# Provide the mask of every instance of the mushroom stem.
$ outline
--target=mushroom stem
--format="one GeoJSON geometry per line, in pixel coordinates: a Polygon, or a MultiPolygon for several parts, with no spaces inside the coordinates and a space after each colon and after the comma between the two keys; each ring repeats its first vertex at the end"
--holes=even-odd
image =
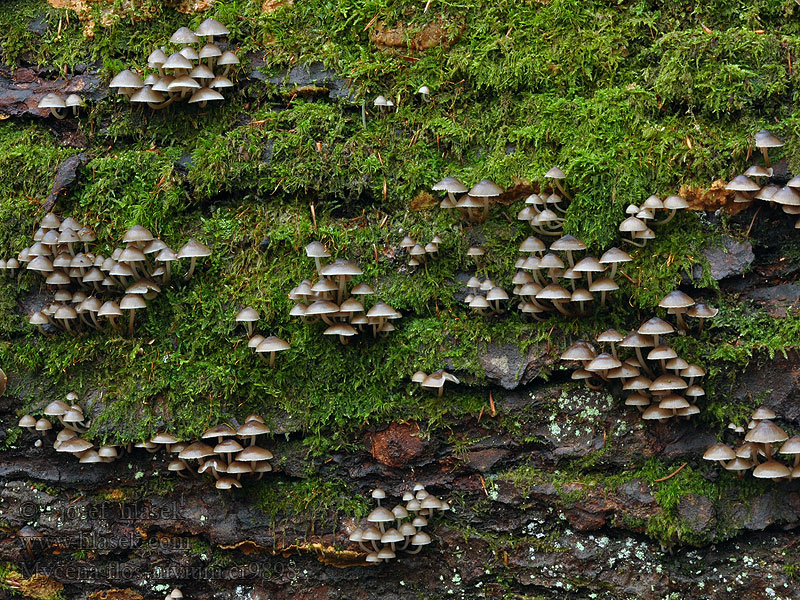
{"type": "Polygon", "coordinates": [[[770,162],[769,160],[768,149],[765,147],[761,149],[761,150],[764,157],[766,169],[770,167],[770,162]]]}
{"type": "Polygon", "coordinates": [[[637,243],[633,238],[629,239],[624,239],[625,242],[629,243],[634,246],[641,248],[645,246],[646,244],[646,240],[642,241],[641,243],[637,243]]]}
{"type": "Polygon", "coordinates": [[[676,209],[672,209],[669,215],[664,219],[660,221],[653,221],[653,225],[661,225],[669,223],[674,217],[676,215],[677,211],[676,209]]]}
{"type": "Polygon", "coordinates": [[[677,312],[676,315],[678,326],[682,331],[687,331],[688,329],[687,325],[684,319],[683,318],[683,311],[679,312],[677,312]]]}
{"type": "Polygon", "coordinates": [[[254,329],[252,321],[248,321],[246,324],[248,338],[251,338],[253,334],[253,329],[254,329]]]}
{"type": "Polygon", "coordinates": [[[122,331],[118,324],[116,323],[115,316],[109,314],[108,318],[114,330],[118,333],[122,333],[122,331]]]}
{"type": "Polygon", "coordinates": [[[645,360],[642,355],[640,347],[635,347],[635,352],[640,364],[645,370],[651,378],[655,376],[652,370],[648,365],[646,360],[645,360]]]}
{"type": "Polygon", "coordinates": [[[185,279],[188,281],[193,275],[196,263],[196,257],[191,257],[191,260],[189,272],[187,274],[185,279]]]}
{"type": "Polygon", "coordinates": [[[67,114],[61,114],[60,109],[56,108],[50,108],[50,111],[52,115],[53,116],[57,119],[61,120],[65,118],[67,114]]]}
{"type": "Polygon", "coordinates": [[[556,300],[552,300],[552,303],[556,309],[564,315],[567,316],[572,316],[570,312],[565,309],[562,305],[560,301],[556,300]]]}
{"type": "Polygon", "coordinates": [[[128,330],[128,334],[129,336],[133,336],[133,331],[135,315],[136,309],[132,309],[130,312],[128,330]]]}
{"type": "Polygon", "coordinates": [[[419,553],[423,546],[421,544],[420,546],[416,546],[416,549],[414,550],[407,550],[406,552],[409,554],[415,554],[419,553]]]}
{"type": "Polygon", "coordinates": [[[270,357],[269,364],[270,368],[274,368],[275,363],[275,359],[276,353],[274,352],[270,352],[270,357]]]}
{"type": "Polygon", "coordinates": [[[568,194],[562,186],[558,179],[555,179],[554,182],[555,186],[561,191],[562,195],[571,201],[573,199],[570,194],[568,194]]]}

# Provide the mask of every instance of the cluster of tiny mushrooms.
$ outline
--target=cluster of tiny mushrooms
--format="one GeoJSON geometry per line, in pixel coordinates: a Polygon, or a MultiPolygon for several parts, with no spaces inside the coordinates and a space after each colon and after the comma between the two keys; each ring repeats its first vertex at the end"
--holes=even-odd
{"type": "Polygon", "coordinates": [[[427,266],[428,259],[433,259],[439,256],[439,245],[442,241],[440,236],[436,235],[426,244],[419,243],[409,236],[407,234],[403,239],[400,244],[401,249],[405,250],[409,258],[408,264],[410,267],[427,266]]]}
{"type": "MultiPolygon", "coordinates": [[[[703,459],[716,462],[726,470],[734,472],[740,477],[752,469],[752,475],[757,478],[781,480],[800,479],[800,435],[789,438],[788,434],[772,420],[776,418],[775,412],[763,406],[758,408],[752,413],[743,444],[736,444],[735,449],[724,443],[717,443],[708,448],[703,457],[703,459]],[[785,455],[791,459],[791,464],[787,465],[777,459],[776,454],[785,455]]],[[[738,434],[745,433],[744,428],[731,423],[728,428],[738,434]]]]}
{"type": "Polygon", "coordinates": [[[366,524],[353,530],[349,536],[349,540],[359,544],[360,548],[367,553],[365,561],[372,564],[377,564],[397,558],[397,553],[417,554],[426,545],[432,542],[430,535],[423,530],[435,512],[449,510],[449,504],[428,493],[422,484],[417,483],[410,489],[403,492],[402,501],[390,510],[380,503],[387,498],[385,491],[379,488],[372,491],[371,495],[378,505],[366,518],[366,524]]]}
{"type": "Polygon", "coordinates": [[[378,301],[367,311],[360,298],[365,299],[375,293],[372,287],[363,282],[347,288],[353,278],[363,274],[361,268],[355,263],[340,258],[324,265],[322,261],[332,255],[321,242],[313,241],[305,247],[306,256],[314,260],[318,278],[314,281],[306,279],[289,291],[289,299],[295,302],[290,312],[291,316],[300,318],[303,323],[313,323],[320,320],[327,326],[323,335],[337,335],[342,344],[347,344],[350,337],[371,330],[373,337],[384,336],[396,329],[391,322],[402,317],[401,313],[384,302],[378,301]]]}
{"type": "MultiPolygon", "coordinates": [[[[581,365],[572,374],[572,380],[584,380],[588,388],[596,390],[619,382],[623,392],[627,393],[624,405],[637,407],[645,420],[664,420],[676,417],[688,418],[700,412],[695,402],[706,393],[698,382],[706,373],[700,366],[689,363],[659,338],[676,332],[676,327],[657,316],[642,323],[638,329],[625,334],[613,329],[602,332],[595,340],[599,345],[608,344],[610,352],[603,351],[599,352],[588,342],[579,340],[562,353],[561,360],[577,362],[581,365]],[[634,355],[622,356],[621,349],[633,349],[634,355]],[[647,355],[642,354],[644,349],[648,349],[647,355]]],[[[698,307],[706,307],[697,313],[701,327],[704,319],[714,317],[717,311],[697,302],[683,292],[676,290],[666,295],[659,304],[669,314],[675,315],[678,329],[685,332],[689,329],[682,315],[690,314],[698,307]]]]}
{"type": "Polygon", "coordinates": [[[58,119],[63,119],[68,116],[70,107],[72,110],[72,115],[77,116],[80,107],[86,106],[84,101],[78,94],[68,94],[65,99],[61,94],[54,92],[49,93],[42,97],[38,104],[38,108],[47,108],[54,117],[58,119]]]}
{"type": "Polygon", "coordinates": [[[678,210],[688,209],[689,205],[685,199],[677,195],[669,195],[662,201],[657,195],[650,195],[641,206],[630,204],[626,209],[627,218],[619,226],[619,231],[630,236],[623,241],[637,247],[644,247],[648,240],[655,239],[655,234],[651,227],[669,223],[674,217],[678,210]],[[668,215],[663,218],[657,219],[658,211],[669,211],[668,215]]]}
{"type": "Polygon", "coordinates": [[[253,414],[246,418],[244,424],[236,428],[224,423],[212,427],[203,433],[200,441],[184,442],[167,432],[156,433],[148,440],[124,447],[117,445],[96,445],[81,436],[87,432],[91,423],[78,403],[78,396],[71,392],[66,396],[66,401],[56,400],[48,404],[43,411],[44,416],[38,419],[27,414],[20,418],[18,425],[39,435],[36,446],[41,446],[43,440],[50,441],[53,428],[52,419],[56,419],[64,428],[56,434],[52,445],[56,451],[71,454],[84,464],[110,463],[136,448],[142,448],[153,454],[163,449],[166,454],[173,457],[167,465],[167,470],[185,478],[208,472],[215,478],[216,488],[226,490],[243,487],[240,480],[243,475],[261,479],[263,473],[273,471],[269,462],[274,455],[265,448],[256,445],[257,437],[272,433],[260,416],[253,414]]]}
{"type": "Polygon", "coordinates": [[[769,158],[768,149],[782,147],[785,143],[764,128],[755,135],[755,145],[762,153],[765,165],[752,165],[744,173],[733,178],[726,186],[726,190],[734,192],[733,202],[738,203],[749,203],[755,200],[767,201],[774,205],[778,204],[784,213],[798,217],[794,224],[795,228],[800,229],[800,174],[792,178],[782,186],[772,181],[773,173],[769,158]],[[763,186],[754,180],[765,182],[763,186]]]}
{"type": "Polygon", "coordinates": [[[438,370],[430,374],[420,370],[414,373],[412,377],[412,381],[419,384],[421,388],[436,390],[440,398],[443,394],[444,386],[448,381],[454,384],[459,384],[460,380],[454,375],[444,370],[438,370]]]}
{"type": "Polygon", "coordinates": [[[179,588],[174,588],[173,590],[165,595],[164,600],[181,600],[185,597],[182,592],[179,588]]]}
{"type": "Polygon", "coordinates": [[[96,243],[96,235],[92,228],[82,225],[69,216],[63,220],[49,212],[41,221],[33,237],[34,244],[22,250],[17,257],[0,261],[0,268],[13,276],[23,263],[28,271],[39,273],[53,292],[53,302],[30,316],[29,322],[46,335],[45,326],[49,325],[76,335],[85,328],[102,330],[104,318],[118,334],[124,332],[117,319],[128,313],[128,334],[132,336],[136,311],[145,308],[148,300],[155,298],[170,281],[173,262],[189,257],[191,263],[185,278],[190,280],[195,269],[197,258],[210,256],[212,250],[192,238],[176,252],[142,226],[135,225],[126,232],[123,238],[124,247],[116,248],[109,257],[94,253],[90,248],[96,243]]]}
{"type": "Polygon", "coordinates": [[[254,324],[260,319],[260,315],[256,309],[249,305],[238,312],[235,318],[235,322],[240,323],[246,328],[248,339],[248,346],[264,360],[269,362],[270,368],[274,367],[276,353],[290,348],[290,344],[284,340],[275,336],[269,336],[265,337],[254,332],[254,324]],[[269,359],[265,358],[267,353],[269,354],[269,359]]]}
{"type": "Polygon", "coordinates": [[[198,103],[200,107],[205,107],[207,103],[224,100],[221,90],[234,87],[228,76],[231,68],[241,63],[234,53],[228,50],[223,50],[214,42],[214,38],[229,35],[229,30],[213,18],[208,18],[194,32],[185,26],[180,28],[170,37],[170,42],[181,48],[168,56],[164,48],[156,49],[149,55],[147,66],[151,71],[143,79],[139,74],[127,69],[116,75],[109,84],[110,88],[118,90],[118,94],[127,97],[131,103],[147,104],[150,108],[155,110],[167,107],[174,102],[186,100],[190,103],[198,103]]]}

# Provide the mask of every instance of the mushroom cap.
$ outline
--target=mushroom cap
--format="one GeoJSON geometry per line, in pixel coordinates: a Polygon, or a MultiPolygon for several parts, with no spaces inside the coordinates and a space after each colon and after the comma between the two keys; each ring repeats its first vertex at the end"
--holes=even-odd
{"type": "Polygon", "coordinates": [[[469,190],[468,195],[473,198],[481,198],[496,197],[502,194],[503,192],[502,188],[489,179],[482,179],[469,190]]]}
{"type": "Polygon", "coordinates": [[[195,442],[186,447],[178,454],[178,458],[185,460],[194,459],[201,459],[214,454],[214,449],[210,446],[202,442],[195,442]]]}
{"type": "Polygon", "coordinates": [[[632,216],[627,218],[620,224],[618,228],[620,232],[631,232],[635,233],[644,231],[648,229],[646,224],[635,216],[632,216]]]}
{"type": "Polygon", "coordinates": [[[746,442],[764,443],[767,444],[778,442],[782,442],[788,439],[788,435],[783,429],[776,425],[770,420],[762,420],[752,429],[746,434],[745,439],[746,442]]]}
{"type": "Polygon", "coordinates": [[[92,448],[94,444],[80,437],[76,436],[69,439],[62,441],[57,449],[58,452],[78,453],[83,452],[92,448]]]}
{"type": "Polygon", "coordinates": [[[190,257],[202,257],[209,256],[212,252],[210,248],[192,238],[180,248],[177,255],[179,259],[190,257]]]}
{"type": "Polygon", "coordinates": [[[775,194],[771,196],[770,201],[772,201],[782,205],[792,206],[796,206],[800,205],[800,196],[790,186],[784,186],[778,190],[775,194]]]}
{"type": "Polygon", "coordinates": [[[610,329],[605,331],[600,334],[596,338],[598,342],[607,342],[616,343],[621,341],[625,338],[621,333],[614,329],[610,329]]]}
{"type": "Polygon", "coordinates": [[[760,149],[762,148],[781,147],[784,145],[783,141],[778,138],[766,129],[762,129],[755,134],[755,146],[760,149]]]}
{"type": "Polygon", "coordinates": [[[344,323],[335,323],[329,326],[323,333],[325,335],[333,335],[346,336],[348,337],[357,335],[358,332],[349,324],[344,323]]]}
{"type": "Polygon", "coordinates": [[[311,258],[325,258],[330,257],[330,254],[326,247],[319,241],[313,241],[305,246],[306,257],[307,256],[311,258]]]}
{"type": "Polygon", "coordinates": [[[235,318],[235,322],[251,322],[258,321],[260,317],[259,313],[252,306],[247,306],[238,312],[235,318]]]}
{"type": "Polygon", "coordinates": [[[710,307],[704,303],[698,302],[687,311],[687,315],[692,317],[699,318],[711,318],[715,317],[719,313],[719,309],[710,307]]]}
{"type": "Polygon", "coordinates": [[[287,350],[291,347],[287,342],[275,336],[267,336],[258,346],[255,351],[260,353],[267,352],[275,352],[287,350]]]}
{"type": "Polygon", "coordinates": [[[620,367],[623,364],[617,359],[610,354],[606,353],[600,353],[585,366],[585,369],[590,372],[603,371],[620,367]]]}
{"type": "Polygon", "coordinates": [[[405,537],[395,528],[389,528],[381,537],[380,543],[384,543],[400,542],[404,541],[405,537]]]}
{"type": "Polygon", "coordinates": [[[556,166],[549,169],[545,174],[545,178],[558,179],[565,179],[566,176],[563,170],[556,166]]]}
{"type": "Polygon", "coordinates": [[[675,350],[668,346],[664,345],[659,345],[661,346],[656,347],[647,354],[647,359],[652,360],[666,360],[676,358],[677,354],[675,350]]]}
{"type": "Polygon", "coordinates": [[[756,466],[753,472],[753,476],[757,478],[777,479],[791,476],[791,470],[782,463],[775,460],[769,460],[756,466]]]}
{"type": "Polygon", "coordinates": [[[754,198],[759,199],[765,200],[769,200],[781,187],[773,184],[768,184],[761,188],[759,192],[755,194],[754,198]]]}
{"type": "Polygon", "coordinates": [[[665,321],[657,317],[654,317],[643,323],[638,329],[638,333],[644,335],[664,335],[672,333],[675,331],[673,326],[665,321]]]}
{"type": "Polygon", "coordinates": [[[34,427],[36,431],[48,431],[53,428],[52,423],[46,419],[42,418],[37,420],[34,427]]]}
{"type": "Polygon", "coordinates": [[[626,406],[647,406],[651,404],[650,398],[638,392],[634,392],[626,398],[625,403],[626,406]]]}
{"type": "Polygon", "coordinates": [[[192,90],[196,90],[202,88],[199,82],[187,75],[183,75],[172,80],[167,86],[168,91],[172,92],[192,90]]]}
{"type": "Polygon", "coordinates": [[[170,42],[177,44],[193,44],[199,42],[197,35],[193,32],[187,27],[181,27],[177,30],[176,30],[170,38],[170,42]]]}
{"type": "Polygon", "coordinates": [[[545,245],[538,237],[530,236],[523,241],[520,245],[519,250],[521,252],[531,253],[538,252],[543,252],[547,249],[545,245]]]}
{"type": "Polygon", "coordinates": [[[592,292],[614,291],[619,289],[618,284],[612,279],[603,277],[594,281],[589,287],[589,291],[592,292]]]}
{"type": "Polygon", "coordinates": [[[133,225],[125,234],[123,238],[123,243],[130,244],[132,243],[149,242],[154,239],[153,234],[146,228],[140,225],[133,225]]]}
{"type": "Polygon", "coordinates": [[[242,462],[235,460],[229,464],[226,469],[226,473],[231,474],[247,474],[252,473],[253,470],[251,465],[246,462],[242,462]]]}
{"type": "Polygon", "coordinates": [[[685,308],[695,305],[695,301],[687,294],[679,290],[674,290],[661,299],[658,306],[666,309],[685,308]]]}
{"type": "Polygon", "coordinates": [[[71,408],[66,403],[60,400],[54,400],[47,405],[43,411],[45,415],[50,416],[63,416],[71,408]]]}
{"type": "Polygon", "coordinates": [[[760,185],[754,182],[746,175],[738,175],[727,184],[725,188],[726,190],[743,192],[753,192],[758,191],[762,188],[760,185]]]}
{"type": "Polygon", "coordinates": [[[236,430],[237,437],[249,437],[267,434],[271,432],[270,428],[261,421],[260,421],[254,419],[247,421],[236,430]]]}
{"type": "Polygon", "coordinates": [[[222,52],[220,48],[216,45],[212,43],[207,43],[201,49],[199,53],[199,58],[211,58],[221,56],[222,52]]]}
{"type": "Polygon", "coordinates": [[[691,404],[686,399],[681,396],[674,394],[668,394],[662,398],[658,404],[659,408],[670,410],[677,410],[689,408],[691,404]]]}
{"type": "Polygon", "coordinates": [[[770,420],[776,418],[776,414],[770,409],[766,407],[761,406],[754,411],[751,416],[751,420],[757,421],[766,420],[770,420]]]}
{"type": "Polygon", "coordinates": [[[744,458],[738,456],[732,460],[724,465],[724,469],[731,471],[744,471],[748,470],[753,467],[752,463],[744,458]]]}
{"type": "Polygon", "coordinates": [[[489,301],[509,300],[508,293],[500,287],[494,287],[488,291],[486,298],[489,301]]]}
{"type": "Polygon", "coordinates": [[[116,302],[112,301],[105,301],[98,311],[98,316],[120,316],[123,314],[120,307],[116,302]]]}
{"type": "Polygon", "coordinates": [[[119,304],[120,309],[125,310],[134,310],[144,308],[146,307],[146,301],[140,295],[134,294],[126,294],[122,299],[119,304]]]}
{"type": "Polygon", "coordinates": [[[411,539],[411,545],[418,546],[427,545],[431,543],[430,535],[423,531],[420,531],[414,535],[411,539]]]}
{"type": "Polygon", "coordinates": [[[642,420],[665,420],[670,418],[673,416],[672,411],[661,408],[657,405],[651,405],[642,415],[642,420]]]}
{"type": "Polygon", "coordinates": [[[796,435],[784,442],[778,453],[790,455],[795,454],[800,454],[800,435],[796,435]]]}
{"type": "Polygon", "coordinates": [[[145,85],[140,76],[127,69],[117,74],[111,81],[108,86],[111,88],[129,88],[136,89],[141,88],[145,85]]]}
{"type": "Polygon", "coordinates": [[[560,355],[561,360],[590,361],[596,357],[596,353],[589,344],[583,341],[576,342],[560,355]]]}
{"type": "Polygon", "coordinates": [[[217,65],[223,65],[221,66],[240,64],[240,60],[238,58],[233,52],[229,51],[224,51],[222,55],[216,61],[217,65]]]}
{"type": "Polygon", "coordinates": [[[571,293],[560,285],[556,284],[549,284],[536,294],[536,299],[541,299],[559,301],[567,301],[571,300],[571,293]]]}
{"type": "Polygon", "coordinates": [[[384,507],[379,506],[374,509],[367,517],[367,521],[371,523],[391,522],[395,520],[394,514],[391,511],[384,507]]]}
{"type": "Polygon", "coordinates": [[[669,391],[685,389],[688,387],[685,381],[679,376],[671,374],[664,374],[655,379],[650,386],[650,391],[654,393],[659,392],[669,392],[669,391]]]}
{"type": "Polygon", "coordinates": [[[216,481],[215,485],[216,489],[222,489],[226,490],[234,488],[242,488],[242,484],[237,479],[228,477],[223,477],[216,481]]]}
{"type": "Polygon", "coordinates": [[[168,57],[162,48],[158,48],[150,53],[147,59],[148,63],[148,67],[153,68],[159,67],[163,65],[166,61],[168,57]]]}
{"type": "Polygon", "coordinates": [[[219,443],[214,446],[213,450],[215,454],[229,454],[241,452],[243,448],[239,442],[232,438],[228,438],[220,441],[219,443]]]}
{"type": "Polygon", "coordinates": [[[335,277],[340,276],[352,276],[361,275],[363,272],[358,265],[343,259],[337,259],[333,262],[321,268],[320,275],[325,276],[331,276],[335,277]]]}
{"type": "Polygon", "coordinates": [[[374,318],[381,318],[394,319],[400,317],[400,313],[389,305],[383,302],[377,302],[366,314],[367,318],[373,319],[374,318]]]}
{"type": "Polygon", "coordinates": [[[194,66],[192,62],[183,54],[179,52],[175,52],[169,56],[162,66],[165,69],[174,69],[191,70],[194,66]]]}
{"type": "Polygon", "coordinates": [[[198,27],[195,32],[196,36],[222,36],[227,35],[231,32],[227,28],[218,21],[212,18],[206,18],[198,27]]]}
{"type": "Polygon", "coordinates": [[[444,191],[450,193],[464,193],[468,191],[468,187],[456,178],[447,176],[432,187],[432,191],[444,191]]]}
{"type": "Polygon", "coordinates": [[[550,251],[578,251],[586,249],[586,244],[581,240],[571,235],[565,235],[554,241],[550,246],[550,251]]]}
{"type": "Polygon", "coordinates": [[[38,104],[38,108],[65,108],[66,106],[64,99],[60,95],[56,93],[48,93],[40,100],[38,104]]]}
{"type": "Polygon", "coordinates": [[[29,415],[23,415],[20,419],[18,423],[18,427],[31,428],[35,428],[37,421],[33,416],[29,415]]]}
{"type": "Polygon", "coordinates": [[[575,273],[594,272],[601,272],[605,271],[605,267],[598,259],[593,256],[587,256],[576,263],[572,269],[575,273]]]}
{"type": "Polygon", "coordinates": [[[218,92],[208,87],[204,87],[194,92],[188,101],[188,103],[194,103],[224,100],[224,96],[218,92]]]}
{"type": "Polygon", "coordinates": [[[223,423],[214,426],[204,432],[201,437],[203,439],[220,438],[227,437],[231,437],[236,435],[236,431],[228,424],[223,423]]]}
{"type": "Polygon", "coordinates": [[[677,195],[671,195],[666,197],[663,202],[665,210],[666,209],[672,210],[685,209],[689,207],[688,202],[682,197],[677,195]]]}

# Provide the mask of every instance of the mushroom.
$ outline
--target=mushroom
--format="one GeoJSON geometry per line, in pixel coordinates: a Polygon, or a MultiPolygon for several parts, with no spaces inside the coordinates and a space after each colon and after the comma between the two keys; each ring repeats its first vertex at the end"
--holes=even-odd
{"type": "Polygon", "coordinates": [[[291,347],[287,342],[274,336],[267,336],[258,346],[255,351],[261,355],[264,360],[263,353],[270,353],[269,364],[270,368],[273,368],[275,363],[275,353],[281,351],[287,350],[291,347]]]}
{"type": "Polygon", "coordinates": [[[765,165],[768,169],[770,167],[770,163],[768,151],[769,148],[782,147],[784,142],[765,129],[763,129],[755,134],[755,146],[761,151],[765,161],[765,165]]]}
{"type": "Polygon", "coordinates": [[[253,334],[254,322],[258,321],[260,317],[259,313],[252,306],[247,306],[238,312],[235,318],[235,322],[244,324],[247,330],[248,338],[252,337],[253,334]]]}
{"type": "Polygon", "coordinates": [[[475,217],[478,222],[484,221],[488,218],[488,214],[490,201],[500,196],[503,192],[502,188],[489,179],[482,179],[470,189],[468,193],[469,197],[479,199],[483,210],[481,215],[475,217]]]}
{"type": "Polygon", "coordinates": [[[211,249],[192,238],[185,244],[180,249],[177,254],[177,259],[191,258],[190,268],[186,276],[186,280],[191,279],[195,268],[197,258],[209,256],[212,252],[211,249]]]}

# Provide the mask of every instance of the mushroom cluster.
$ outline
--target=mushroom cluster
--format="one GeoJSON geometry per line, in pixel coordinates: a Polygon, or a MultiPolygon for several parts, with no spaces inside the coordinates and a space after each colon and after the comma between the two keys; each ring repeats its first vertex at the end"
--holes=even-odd
{"type": "Polygon", "coordinates": [[[542,320],[542,316],[549,312],[557,311],[566,316],[585,315],[590,305],[597,302],[599,296],[600,306],[605,306],[607,294],[620,289],[615,280],[620,265],[633,260],[628,254],[616,248],[611,248],[598,258],[588,255],[579,258],[575,256],[588,248],[583,241],[570,235],[564,235],[552,243],[549,248],[537,237],[530,236],[522,242],[519,249],[522,255],[516,262],[517,270],[512,280],[514,285],[513,294],[520,298],[519,310],[537,320],[542,320]]]}
{"type": "Polygon", "coordinates": [[[432,187],[432,191],[443,191],[447,193],[447,197],[439,203],[442,209],[457,209],[462,220],[472,223],[480,223],[486,221],[489,215],[490,206],[503,193],[503,189],[489,179],[482,179],[471,188],[469,188],[455,177],[446,177],[432,187]],[[463,194],[457,201],[456,194],[463,194]]]}
{"type": "Polygon", "coordinates": [[[428,258],[432,259],[438,257],[438,247],[442,240],[440,236],[435,235],[430,242],[424,245],[415,241],[414,239],[407,235],[403,239],[400,244],[401,249],[405,250],[409,258],[408,266],[417,267],[421,265],[427,265],[428,258]]]}
{"type": "Polygon", "coordinates": [[[416,554],[426,545],[431,543],[431,537],[423,529],[437,510],[442,511],[449,510],[449,504],[428,493],[422,484],[415,484],[412,489],[403,492],[402,501],[406,505],[398,504],[391,510],[381,505],[387,494],[381,489],[372,490],[372,497],[378,505],[366,518],[367,524],[354,530],[349,537],[349,541],[358,543],[361,549],[367,553],[366,562],[375,564],[388,561],[397,557],[397,553],[402,551],[408,554],[416,554]]]}
{"type": "Polygon", "coordinates": [[[282,351],[287,350],[291,347],[288,342],[275,336],[269,336],[265,337],[254,332],[254,323],[258,321],[260,317],[259,313],[252,306],[247,306],[238,312],[235,318],[235,321],[244,325],[247,331],[248,341],[248,346],[264,360],[269,362],[270,368],[274,367],[276,353],[282,351]],[[265,355],[269,353],[269,360],[265,355]]]}
{"type": "Polygon", "coordinates": [[[200,107],[205,107],[207,103],[224,100],[221,90],[234,87],[228,76],[232,67],[241,63],[233,52],[224,50],[214,43],[214,38],[228,35],[229,30],[213,18],[208,18],[194,32],[186,27],[178,28],[169,41],[181,49],[167,56],[164,48],[156,49],[149,55],[147,67],[150,71],[143,80],[139,74],[127,69],[116,75],[109,84],[110,88],[118,90],[118,94],[127,97],[131,103],[145,104],[155,110],[167,107],[174,102],[187,100],[191,103],[198,103],[200,107]]]}
{"type": "Polygon", "coordinates": [[[748,203],[754,200],[762,200],[779,205],[783,212],[789,215],[798,216],[794,227],[800,230],[800,184],[800,175],[793,177],[783,186],[772,183],[773,170],[770,166],[768,148],[780,147],[784,145],[782,141],[764,128],[755,135],[755,145],[762,153],[766,166],[752,165],[742,174],[735,177],[726,185],[726,190],[734,192],[734,203],[748,203]]]}
{"type": "MultiPolygon", "coordinates": [[[[765,407],[760,407],[752,413],[743,444],[737,444],[735,449],[724,443],[718,443],[708,448],[703,457],[703,459],[716,462],[728,471],[734,471],[740,478],[746,471],[753,470],[752,475],[757,478],[786,480],[793,479],[800,479],[800,435],[789,438],[788,434],[772,421],[777,417],[773,411],[765,407]],[[776,459],[776,454],[786,455],[792,461],[790,466],[776,459]]],[[[734,426],[734,430],[745,430],[734,426]]]]}
{"type": "Polygon", "coordinates": [[[483,316],[489,316],[502,314],[504,312],[503,303],[509,300],[509,295],[504,289],[498,286],[490,279],[481,279],[476,276],[471,276],[466,285],[469,291],[463,300],[473,312],[483,316]]]}
{"type": "Polygon", "coordinates": [[[539,235],[553,237],[562,235],[564,217],[568,203],[573,198],[565,189],[563,182],[566,178],[565,173],[558,167],[552,167],[544,176],[553,182],[549,193],[543,192],[530,194],[525,201],[526,207],[519,211],[516,219],[528,222],[533,230],[539,235]]]}
{"type": "Polygon", "coordinates": [[[373,105],[378,111],[383,112],[389,112],[395,105],[391,99],[387,99],[384,95],[379,95],[373,100],[373,105]]]}
{"type": "Polygon", "coordinates": [[[322,243],[315,241],[305,246],[306,256],[314,259],[318,276],[316,281],[304,280],[289,292],[289,298],[296,303],[290,311],[291,316],[298,317],[305,323],[314,323],[320,320],[327,326],[324,335],[337,335],[342,344],[347,344],[350,337],[371,330],[373,337],[380,335],[385,336],[396,329],[391,322],[402,317],[401,313],[384,302],[377,301],[368,311],[362,301],[375,294],[373,288],[365,283],[360,283],[347,289],[353,278],[363,274],[361,268],[356,264],[343,259],[338,259],[324,265],[321,260],[329,258],[330,254],[322,243]]]}
{"type": "Polygon", "coordinates": [[[673,219],[678,210],[688,209],[689,205],[685,199],[677,195],[669,195],[662,201],[657,195],[650,195],[641,206],[630,204],[626,209],[627,218],[619,226],[619,231],[630,236],[623,241],[637,247],[644,247],[649,239],[655,239],[655,234],[651,227],[666,224],[673,219]],[[657,220],[658,211],[668,211],[669,214],[657,220]]]}
{"type": "Polygon", "coordinates": [[[186,258],[192,260],[186,279],[193,275],[197,258],[209,256],[212,250],[192,238],[176,253],[144,227],[136,225],[127,231],[123,238],[124,247],[116,248],[108,258],[92,252],[89,247],[96,242],[95,232],[89,227],[83,226],[70,217],[63,220],[49,212],[39,224],[33,238],[34,244],[22,250],[17,258],[5,261],[6,270],[12,270],[9,264],[25,264],[27,270],[39,273],[54,291],[54,302],[32,315],[29,322],[45,334],[43,326],[48,324],[76,335],[84,328],[102,329],[106,318],[113,329],[120,333],[124,330],[116,320],[128,313],[128,334],[132,335],[136,311],[145,308],[148,300],[152,300],[170,280],[172,262],[186,258]]]}
{"type": "Polygon", "coordinates": [[[84,101],[78,94],[70,94],[65,98],[57,93],[48,93],[38,102],[38,108],[47,108],[54,117],[58,119],[64,119],[68,114],[71,107],[73,116],[77,116],[79,108],[85,105],[84,101]]]}
{"type": "Polygon", "coordinates": [[[607,345],[609,351],[598,351],[586,341],[577,341],[561,355],[561,360],[578,362],[581,366],[572,373],[572,380],[584,380],[590,389],[596,389],[619,382],[622,392],[627,394],[624,405],[637,407],[643,413],[642,418],[646,420],[664,420],[674,417],[689,417],[700,412],[695,402],[706,393],[698,382],[706,373],[704,369],[679,357],[675,350],[663,343],[660,337],[675,332],[674,326],[656,317],[645,322],[636,330],[625,335],[613,329],[601,333],[597,338],[598,345],[607,345]],[[627,357],[622,356],[622,349],[634,349],[627,357]],[[642,354],[644,349],[648,349],[647,355],[642,354]]]}
{"type": "Polygon", "coordinates": [[[181,600],[185,597],[182,592],[179,588],[174,588],[172,591],[166,594],[164,600],[181,600]]]}
{"type": "Polygon", "coordinates": [[[424,371],[418,371],[413,374],[412,381],[419,384],[422,388],[434,390],[438,390],[438,397],[442,396],[445,383],[449,381],[454,384],[459,384],[460,380],[454,375],[443,370],[439,370],[427,375],[424,371]]]}
{"type": "MultiPolygon", "coordinates": [[[[215,488],[226,490],[242,487],[240,479],[244,475],[260,480],[264,474],[273,470],[269,462],[274,456],[268,449],[256,445],[257,437],[271,432],[260,416],[253,414],[246,418],[244,424],[236,429],[227,424],[216,425],[203,433],[200,441],[182,445],[179,449],[173,446],[168,452],[177,453],[177,458],[169,463],[168,470],[174,472],[183,477],[209,472],[216,480],[215,488]]],[[[159,443],[154,438],[150,443],[159,443]]]]}
{"type": "Polygon", "coordinates": [[[68,453],[77,457],[81,463],[113,462],[134,448],[140,448],[154,454],[163,449],[167,455],[178,455],[168,463],[167,470],[185,478],[208,472],[214,477],[218,489],[242,488],[240,478],[247,474],[261,480],[262,474],[273,470],[269,462],[274,457],[270,451],[256,445],[257,438],[271,432],[260,416],[254,414],[247,417],[244,424],[236,429],[226,424],[214,426],[202,434],[200,441],[184,442],[167,432],[159,432],[146,441],[123,447],[119,445],[96,445],[81,436],[86,433],[91,423],[85,416],[81,407],[77,404],[78,396],[70,392],[66,398],[67,402],[57,400],[48,404],[43,411],[45,417],[38,419],[30,415],[23,415],[18,422],[19,426],[38,433],[40,438],[35,445],[40,446],[43,439],[49,441],[53,427],[48,417],[57,419],[64,428],[55,436],[53,446],[56,451],[68,453]]]}
{"type": "Polygon", "coordinates": [[[696,302],[687,294],[679,290],[674,290],[666,295],[659,303],[659,307],[666,309],[668,314],[675,315],[678,328],[683,331],[688,331],[688,326],[683,315],[690,317],[699,319],[699,324],[698,329],[702,331],[705,320],[714,317],[718,314],[719,310],[711,307],[702,302],[696,302]]]}

